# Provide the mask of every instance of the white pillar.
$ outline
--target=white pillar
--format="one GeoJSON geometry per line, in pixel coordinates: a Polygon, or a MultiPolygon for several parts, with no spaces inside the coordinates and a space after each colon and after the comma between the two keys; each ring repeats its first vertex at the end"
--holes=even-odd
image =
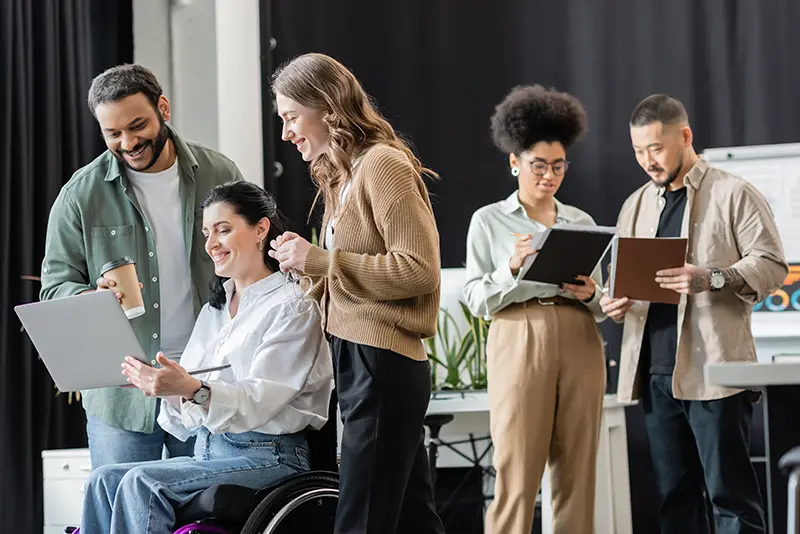
{"type": "Polygon", "coordinates": [[[263,140],[262,119],[259,0],[216,0],[217,91],[219,135],[219,150],[229,157],[238,165],[246,180],[263,185],[263,140]]]}

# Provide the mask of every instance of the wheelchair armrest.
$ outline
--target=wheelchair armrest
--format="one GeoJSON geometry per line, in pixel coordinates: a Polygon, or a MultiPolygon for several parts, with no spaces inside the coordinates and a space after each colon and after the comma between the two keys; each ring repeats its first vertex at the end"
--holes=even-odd
{"type": "Polygon", "coordinates": [[[792,449],[786,453],[779,459],[778,466],[781,471],[787,474],[800,466],[800,446],[799,446],[792,449]]]}
{"type": "MultiPolygon", "coordinates": [[[[245,523],[251,513],[265,497],[276,488],[294,479],[306,476],[310,472],[301,472],[283,478],[274,482],[267,487],[258,490],[230,484],[221,484],[212,486],[201,492],[194,497],[184,506],[176,510],[176,524],[182,525],[204,520],[212,519],[216,523],[221,523],[233,525],[241,525],[245,523]]],[[[330,474],[338,478],[338,473],[329,473],[322,470],[316,473],[330,474]]]]}
{"type": "Polygon", "coordinates": [[[226,484],[212,486],[198,494],[184,506],[176,510],[176,525],[183,525],[211,518],[218,522],[225,523],[242,524],[246,521],[252,509],[260,501],[255,498],[258,491],[246,487],[226,484]]]}

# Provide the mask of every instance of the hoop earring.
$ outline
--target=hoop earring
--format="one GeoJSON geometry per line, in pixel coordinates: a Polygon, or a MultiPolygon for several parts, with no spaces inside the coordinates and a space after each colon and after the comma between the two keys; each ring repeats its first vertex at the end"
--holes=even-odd
{"type": "Polygon", "coordinates": [[[511,171],[512,176],[516,177],[519,176],[520,172],[519,168],[517,167],[513,167],[512,166],[511,171]]]}

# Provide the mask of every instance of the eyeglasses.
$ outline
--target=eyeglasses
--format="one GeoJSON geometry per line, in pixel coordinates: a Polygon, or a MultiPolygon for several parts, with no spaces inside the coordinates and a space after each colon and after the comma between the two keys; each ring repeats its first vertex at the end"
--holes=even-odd
{"type": "Polygon", "coordinates": [[[534,160],[530,162],[530,167],[533,174],[539,176],[544,176],[547,172],[549,166],[552,170],[552,173],[557,176],[563,176],[569,167],[570,162],[566,160],[562,160],[550,163],[540,160],[534,160]]]}

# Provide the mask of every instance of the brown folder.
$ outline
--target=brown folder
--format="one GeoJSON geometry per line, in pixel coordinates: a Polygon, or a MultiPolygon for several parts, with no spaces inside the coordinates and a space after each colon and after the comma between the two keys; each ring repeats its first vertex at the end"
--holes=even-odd
{"type": "Polygon", "coordinates": [[[655,282],[656,272],[666,269],[681,267],[685,264],[688,242],[687,238],[640,238],[620,237],[614,241],[612,248],[609,287],[609,295],[613,298],[627,297],[633,300],[671,304],[679,304],[680,294],[672,290],[663,289],[655,282]]]}

